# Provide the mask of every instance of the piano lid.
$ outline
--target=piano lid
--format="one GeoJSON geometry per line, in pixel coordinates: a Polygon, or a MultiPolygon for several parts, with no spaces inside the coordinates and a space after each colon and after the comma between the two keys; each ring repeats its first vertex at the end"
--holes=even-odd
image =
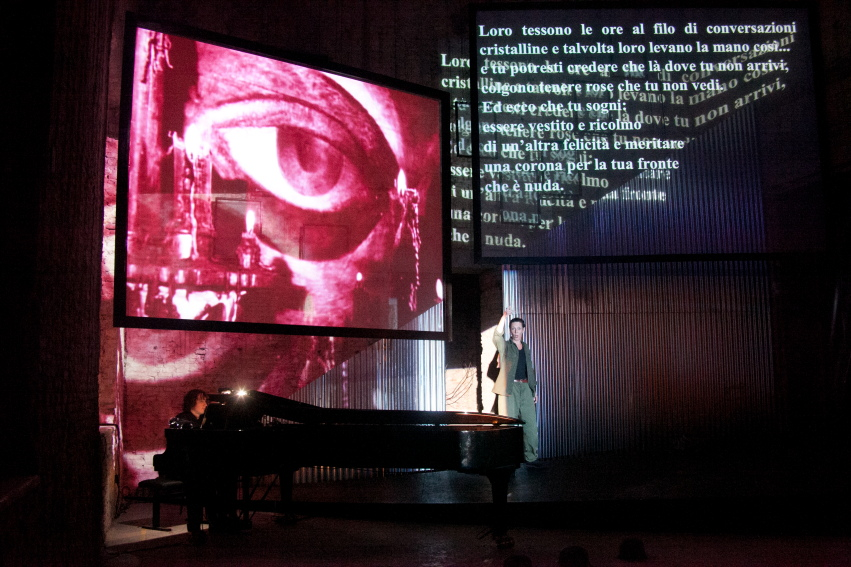
{"type": "MultiPolygon", "coordinates": [[[[228,428],[227,423],[239,424],[238,427],[244,427],[246,423],[258,421],[263,415],[298,423],[311,424],[361,424],[418,425],[520,425],[522,421],[508,417],[491,414],[443,411],[341,409],[325,408],[253,390],[244,392],[210,395],[210,401],[222,405],[225,417],[218,420],[217,427],[228,428]]],[[[217,413],[212,404],[208,409],[208,413],[217,413]]]]}

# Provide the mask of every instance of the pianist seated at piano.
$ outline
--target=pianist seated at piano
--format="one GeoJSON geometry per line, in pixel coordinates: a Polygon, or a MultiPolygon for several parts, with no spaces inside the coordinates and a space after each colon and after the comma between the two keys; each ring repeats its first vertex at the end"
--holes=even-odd
{"type": "Polygon", "coordinates": [[[169,421],[169,427],[173,429],[199,429],[205,424],[205,415],[208,404],[208,396],[202,389],[192,389],[184,395],[183,404],[183,411],[169,421]]]}
{"type": "Polygon", "coordinates": [[[493,506],[487,515],[498,547],[512,540],[507,535],[507,498],[509,481],[523,459],[523,428],[519,420],[496,415],[442,411],[345,409],[320,407],[258,391],[211,393],[204,426],[201,430],[171,428],[165,429],[166,451],[153,457],[154,469],[162,476],[181,480],[185,485],[188,531],[202,541],[201,528],[205,508],[211,531],[239,530],[250,526],[249,512],[259,508],[250,488],[254,478],[275,475],[279,478],[280,500],[271,506],[286,518],[293,515],[293,474],[302,467],[390,468],[452,470],[486,476],[490,482],[493,506]]]}

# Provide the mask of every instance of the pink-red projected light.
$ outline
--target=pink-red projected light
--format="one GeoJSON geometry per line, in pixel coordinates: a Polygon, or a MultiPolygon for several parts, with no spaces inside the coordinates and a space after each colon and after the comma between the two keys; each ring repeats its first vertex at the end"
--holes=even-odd
{"type": "Polygon", "coordinates": [[[140,27],[136,29],[130,122],[127,146],[126,277],[124,315],[141,327],[146,319],[386,330],[444,332],[442,314],[430,323],[411,322],[440,303],[444,266],[442,185],[442,100],[317,69],[140,27]]]}

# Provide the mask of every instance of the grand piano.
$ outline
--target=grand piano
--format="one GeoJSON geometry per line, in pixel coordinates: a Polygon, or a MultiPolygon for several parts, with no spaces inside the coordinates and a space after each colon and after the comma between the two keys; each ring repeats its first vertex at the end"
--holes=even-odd
{"type": "Polygon", "coordinates": [[[510,545],[505,518],[508,484],[513,472],[523,460],[522,421],[497,415],[436,411],[328,409],[256,391],[211,395],[204,426],[200,429],[170,428],[165,430],[166,451],[154,457],[154,467],[161,476],[183,480],[187,499],[188,531],[199,534],[204,507],[213,529],[216,522],[231,519],[237,504],[236,479],[276,474],[281,478],[280,512],[290,513],[293,473],[302,467],[315,466],[452,470],[487,476],[491,483],[494,509],[491,528],[498,545],[510,545]]]}

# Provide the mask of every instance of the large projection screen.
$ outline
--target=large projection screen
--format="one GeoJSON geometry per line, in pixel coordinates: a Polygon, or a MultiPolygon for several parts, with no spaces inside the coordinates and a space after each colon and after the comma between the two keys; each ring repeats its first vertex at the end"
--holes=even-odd
{"type": "Polygon", "coordinates": [[[450,265],[447,231],[449,211],[442,189],[448,185],[448,95],[443,92],[279,52],[224,37],[130,17],[126,35],[118,187],[115,325],[125,327],[369,337],[443,339],[448,338],[448,310],[444,309],[444,284],[450,265]]]}
{"type": "Polygon", "coordinates": [[[474,227],[477,261],[500,263],[596,261],[712,256],[743,256],[820,251],[824,246],[821,170],[808,9],[796,7],[676,8],[581,7],[513,5],[475,7],[471,19],[473,138],[474,227]]]}

